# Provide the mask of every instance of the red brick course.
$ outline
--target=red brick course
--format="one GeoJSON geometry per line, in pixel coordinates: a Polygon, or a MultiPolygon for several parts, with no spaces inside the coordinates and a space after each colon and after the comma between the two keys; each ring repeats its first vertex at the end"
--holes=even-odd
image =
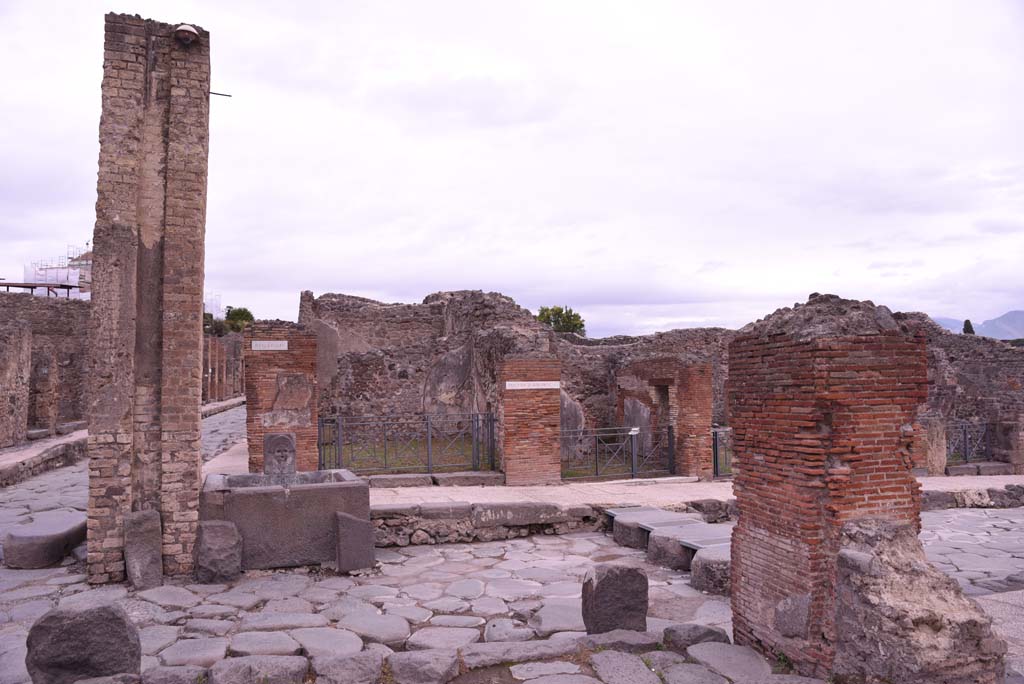
{"type": "Polygon", "coordinates": [[[529,389],[507,390],[507,381],[561,381],[561,362],[557,359],[548,357],[532,358],[505,358],[499,372],[499,405],[498,428],[502,446],[502,461],[507,485],[523,485],[556,484],[561,482],[560,423],[560,389],[529,389]]]}
{"type": "Polygon", "coordinates": [[[294,433],[296,440],[296,468],[301,471],[318,470],[318,438],[317,381],[316,374],[317,344],[316,333],[298,324],[282,321],[259,321],[246,328],[243,339],[243,356],[245,368],[245,390],[247,410],[247,433],[250,472],[263,472],[263,440],[267,433],[294,433]],[[252,350],[253,341],[286,341],[289,349],[280,351],[252,350]]]}
{"type": "Polygon", "coordinates": [[[784,654],[803,675],[828,676],[834,653],[834,581],[839,529],[846,520],[871,516],[919,524],[920,488],[912,473],[910,425],[927,394],[927,372],[924,339],[893,331],[859,335],[828,336],[811,339],[793,334],[758,335],[756,331],[741,334],[730,344],[728,394],[730,419],[734,434],[734,485],[740,517],[733,535],[731,575],[735,641],[772,654],[784,654]],[[803,596],[810,597],[804,634],[784,636],[779,604],[803,596]]]}

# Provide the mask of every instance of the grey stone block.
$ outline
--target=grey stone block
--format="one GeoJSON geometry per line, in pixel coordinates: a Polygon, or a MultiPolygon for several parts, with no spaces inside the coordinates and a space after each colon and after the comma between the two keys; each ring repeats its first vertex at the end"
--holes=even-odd
{"type": "Polygon", "coordinates": [[[597,634],[622,629],[645,632],[648,603],[648,578],[640,568],[610,564],[597,564],[587,571],[582,586],[582,613],[588,634],[597,634]]]}
{"type": "Polygon", "coordinates": [[[383,519],[401,517],[415,517],[419,516],[420,508],[419,504],[377,504],[370,507],[370,519],[383,519]]]}
{"type": "Polygon", "coordinates": [[[431,474],[382,474],[369,476],[369,486],[379,488],[388,488],[430,486],[434,484],[431,474]]]}
{"type": "Polygon", "coordinates": [[[162,529],[160,513],[156,510],[132,511],[126,515],[124,521],[124,552],[126,571],[130,583],[136,590],[143,590],[162,585],[163,578],[162,555],[162,529]]]}
{"type": "Polygon", "coordinates": [[[118,674],[77,680],[75,684],[138,684],[142,681],[138,674],[124,673],[118,674]]]}
{"type": "Polygon", "coordinates": [[[427,519],[463,519],[468,518],[472,509],[471,504],[464,502],[429,502],[420,505],[420,517],[427,519]]]}
{"type": "Polygon", "coordinates": [[[142,684],[193,684],[208,680],[208,669],[196,666],[157,666],[144,671],[142,675],[142,684]]]}
{"type": "MultiPolygon", "coordinates": [[[[665,668],[662,674],[664,684],[729,684],[729,680],[701,665],[686,663],[680,663],[665,668]]],[[[769,684],[770,679],[758,680],[757,684],[769,684]]]]}
{"type": "Polygon", "coordinates": [[[1007,487],[1005,488],[988,488],[987,493],[994,506],[1000,508],[1014,508],[1024,506],[1024,498],[1019,491],[1007,487]]]}
{"type": "Polygon", "coordinates": [[[247,656],[230,658],[218,662],[210,669],[208,684],[251,684],[263,682],[270,684],[303,684],[308,670],[308,660],[303,656],[247,656]]]}
{"type": "Polygon", "coordinates": [[[1001,462],[982,462],[978,464],[978,475],[983,476],[999,476],[1014,475],[1013,464],[1001,462]]]}
{"type": "Polygon", "coordinates": [[[3,544],[3,555],[5,564],[11,568],[27,569],[48,567],[59,562],[73,549],[84,541],[86,536],[86,516],[84,512],[76,511],[46,511],[34,514],[32,522],[15,526],[9,529],[3,544]]]}
{"type": "Polygon", "coordinates": [[[717,546],[706,547],[697,551],[691,563],[691,578],[690,583],[693,588],[713,594],[720,595],[729,595],[731,587],[730,578],[731,554],[731,545],[726,544],[717,546]]]}
{"type": "Polygon", "coordinates": [[[57,608],[43,615],[30,629],[27,639],[26,667],[34,684],[71,684],[80,679],[126,673],[138,674],[141,666],[141,646],[138,632],[123,609],[113,604],[81,608],[57,608]]]}
{"type": "Polygon", "coordinates": [[[434,483],[438,486],[498,486],[504,484],[504,474],[496,471],[468,471],[464,472],[444,473],[437,473],[432,476],[434,483]]]}
{"type": "Polygon", "coordinates": [[[694,623],[684,623],[667,627],[664,631],[663,636],[664,644],[666,648],[679,654],[685,654],[688,647],[698,643],[710,642],[731,643],[728,635],[722,628],[694,623]]]}
{"type": "Polygon", "coordinates": [[[948,509],[957,507],[956,499],[953,492],[939,491],[922,491],[921,507],[922,511],[939,510],[948,509]]]}
{"type": "Polygon", "coordinates": [[[354,655],[344,656],[313,657],[312,663],[313,671],[317,674],[316,684],[380,684],[385,654],[377,650],[368,649],[354,655]]]}
{"type": "Polygon", "coordinates": [[[515,526],[558,523],[570,521],[570,517],[564,509],[556,504],[550,503],[525,501],[521,502],[486,504],[475,504],[472,508],[472,516],[473,526],[477,528],[485,528],[501,526],[515,526]]]}
{"type": "Polygon", "coordinates": [[[978,466],[975,464],[959,464],[957,465],[947,465],[946,470],[946,474],[949,476],[974,476],[978,474],[978,466]]]}
{"type": "Polygon", "coordinates": [[[336,512],[337,528],[337,545],[336,560],[338,572],[348,572],[359,569],[371,568],[375,566],[374,528],[369,519],[361,519],[343,512],[336,512]]]}
{"type": "Polygon", "coordinates": [[[691,646],[687,650],[687,655],[697,663],[706,667],[731,680],[746,681],[760,681],[766,679],[771,673],[771,669],[768,663],[762,656],[751,649],[746,647],[713,642],[705,642],[691,646]]]}
{"type": "Polygon", "coordinates": [[[463,648],[460,652],[466,668],[472,670],[504,663],[518,663],[566,656],[577,652],[579,648],[574,639],[550,639],[524,642],[495,643],[477,643],[463,648]]]}
{"type": "Polygon", "coordinates": [[[590,651],[605,649],[638,653],[642,653],[657,648],[661,645],[661,635],[655,633],[619,629],[599,634],[589,635],[578,640],[578,645],[590,651]]]}
{"type": "Polygon", "coordinates": [[[398,653],[394,653],[388,656],[387,661],[393,680],[395,684],[444,684],[452,679],[458,674],[459,668],[457,651],[453,649],[435,649],[398,653]]]}
{"type": "Polygon", "coordinates": [[[591,656],[591,663],[600,680],[606,684],[661,684],[661,679],[645,665],[638,655],[608,650],[597,652],[591,656]]]}
{"type": "Polygon", "coordinates": [[[242,560],[242,539],[235,525],[231,522],[224,520],[208,520],[199,522],[195,551],[195,577],[199,583],[220,583],[232,581],[240,577],[242,560]]]}

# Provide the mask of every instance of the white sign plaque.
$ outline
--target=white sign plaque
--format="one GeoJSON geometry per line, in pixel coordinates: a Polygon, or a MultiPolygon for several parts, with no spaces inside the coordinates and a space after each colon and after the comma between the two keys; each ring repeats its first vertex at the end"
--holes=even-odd
{"type": "Polygon", "coordinates": [[[505,386],[505,390],[531,390],[554,389],[560,389],[560,381],[506,381],[505,386]]]}
{"type": "Polygon", "coordinates": [[[250,348],[254,351],[273,351],[288,350],[288,340],[253,340],[250,348]]]}

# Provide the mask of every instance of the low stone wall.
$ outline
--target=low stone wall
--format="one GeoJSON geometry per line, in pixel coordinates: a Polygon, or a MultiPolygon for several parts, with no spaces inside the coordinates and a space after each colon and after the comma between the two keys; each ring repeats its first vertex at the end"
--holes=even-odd
{"type": "Polygon", "coordinates": [[[48,448],[36,455],[25,460],[0,467],[0,488],[10,486],[45,472],[73,464],[86,457],[87,436],[75,440],[58,444],[48,448]]]}
{"type": "Polygon", "coordinates": [[[1015,508],[1024,506],[1024,485],[1009,484],[1002,488],[994,488],[970,490],[961,490],[952,492],[940,491],[922,491],[922,511],[938,510],[956,508],[1015,508]]]}
{"type": "Polygon", "coordinates": [[[537,534],[563,534],[576,531],[593,531],[600,527],[601,517],[592,507],[580,505],[568,506],[538,502],[522,502],[499,504],[473,504],[462,502],[416,504],[388,504],[371,506],[370,516],[375,530],[376,547],[382,547],[501,540],[537,534]]]}

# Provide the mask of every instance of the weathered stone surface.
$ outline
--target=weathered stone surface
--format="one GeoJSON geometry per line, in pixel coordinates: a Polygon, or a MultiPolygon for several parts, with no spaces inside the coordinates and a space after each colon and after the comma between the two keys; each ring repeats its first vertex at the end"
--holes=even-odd
{"type": "Polygon", "coordinates": [[[77,680],[75,684],[138,684],[141,680],[139,675],[127,673],[118,674],[77,680]]]}
{"type": "Polygon", "coordinates": [[[689,570],[692,553],[682,547],[676,533],[679,528],[660,528],[651,532],[648,538],[647,553],[647,559],[650,563],[667,567],[677,570],[689,570]]]}
{"type": "Polygon", "coordinates": [[[693,623],[684,623],[667,627],[662,634],[665,647],[680,654],[685,654],[688,647],[699,643],[711,642],[731,643],[729,637],[725,631],[718,627],[693,623]]]}
{"type": "Polygon", "coordinates": [[[484,641],[489,642],[506,642],[527,641],[533,638],[535,634],[534,630],[518,623],[511,619],[505,618],[496,618],[487,622],[484,629],[484,641]]]}
{"type": "Polygon", "coordinates": [[[196,545],[195,576],[197,581],[203,583],[220,583],[233,581],[241,575],[242,547],[242,540],[235,525],[229,521],[221,520],[204,520],[199,523],[196,545]]]}
{"type": "Polygon", "coordinates": [[[549,675],[530,680],[530,684],[601,684],[600,680],[594,678],[586,675],[578,674],[556,674],[554,675],[549,675]]]}
{"type": "Polygon", "coordinates": [[[263,445],[263,474],[284,478],[296,474],[296,438],[294,433],[277,433],[271,432],[264,434],[263,445]]]}
{"type": "Polygon", "coordinates": [[[720,545],[699,549],[694,556],[691,565],[691,585],[696,589],[717,595],[730,595],[730,579],[731,549],[730,545],[720,545]]]}
{"type": "Polygon", "coordinates": [[[757,681],[770,675],[771,669],[766,660],[759,654],[747,647],[714,642],[705,642],[690,646],[687,650],[687,655],[696,662],[729,679],[743,681],[757,681]]]}
{"type": "Polygon", "coordinates": [[[597,634],[619,629],[645,631],[648,602],[648,582],[646,574],[640,568],[603,563],[593,566],[585,575],[582,592],[582,613],[587,632],[591,634],[597,634]]]}
{"type": "Polygon", "coordinates": [[[524,501],[520,502],[477,504],[473,505],[472,514],[473,526],[479,528],[502,526],[527,525],[566,522],[569,518],[564,509],[556,504],[539,502],[524,501]]]}
{"type": "Polygon", "coordinates": [[[661,635],[654,633],[619,629],[608,632],[586,636],[579,639],[579,645],[589,650],[608,649],[636,653],[642,653],[661,646],[661,635]]]}
{"type": "Polygon", "coordinates": [[[546,637],[555,632],[572,631],[582,631],[586,630],[580,599],[551,598],[544,600],[542,605],[529,619],[529,625],[540,637],[546,637]]]}
{"type": "Polygon", "coordinates": [[[431,626],[422,628],[413,634],[406,642],[407,649],[412,650],[457,649],[479,641],[480,633],[478,629],[462,627],[439,627],[431,626]]]}
{"type": "Polygon", "coordinates": [[[157,625],[144,628],[139,633],[142,655],[154,655],[167,646],[173,643],[177,638],[179,634],[179,628],[174,626],[162,625],[157,625]]]}
{"type": "Polygon", "coordinates": [[[236,656],[271,655],[285,656],[296,655],[301,652],[301,645],[284,632],[243,632],[232,635],[228,651],[229,655],[236,656]]]}
{"type": "Polygon", "coordinates": [[[288,634],[300,644],[307,655],[311,657],[320,657],[343,656],[351,655],[359,652],[363,646],[362,640],[354,633],[348,630],[325,627],[318,628],[307,628],[293,630],[288,634]]]}
{"type": "Polygon", "coordinates": [[[591,663],[600,679],[606,684],[661,684],[661,679],[645,665],[641,658],[633,654],[607,650],[596,653],[591,656],[591,663]]]}
{"type": "Polygon", "coordinates": [[[957,508],[957,503],[956,498],[953,492],[928,490],[922,492],[921,507],[921,511],[939,510],[953,508],[957,508]]]}
{"type": "Polygon", "coordinates": [[[11,527],[8,531],[3,543],[3,560],[8,567],[21,569],[42,568],[58,563],[74,548],[84,541],[86,536],[86,515],[77,511],[45,511],[33,514],[32,522],[11,527]]]}
{"type": "Polygon", "coordinates": [[[238,626],[239,631],[275,631],[319,627],[326,627],[329,619],[323,614],[291,613],[259,613],[244,616],[238,626]]]}
{"type": "Polygon", "coordinates": [[[471,600],[482,596],[485,586],[482,581],[474,579],[463,579],[449,584],[445,589],[445,593],[464,599],[471,600]]]}
{"type": "Polygon", "coordinates": [[[574,663],[563,661],[551,661],[547,662],[534,662],[515,665],[509,668],[513,677],[518,680],[532,680],[543,676],[547,676],[559,674],[576,674],[580,672],[580,666],[574,663]]]}
{"type": "Polygon", "coordinates": [[[414,487],[425,486],[431,486],[434,484],[431,475],[427,474],[383,474],[381,475],[373,475],[367,478],[371,487],[380,488],[414,487]]]}
{"type": "Polygon", "coordinates": [[[388,656],[387,661],[395,684],[445,684],[458,674],[458,652],[453,649],[443,649],[396,653],[388,656]]]}
{"type": "Polygon", "coordinates": [[[138,632],[123,609],[115,605],[81,608],[57,608],[43,615],[30,629],[27,639],[26,666],[34,684],[70,684],[80,678],[139,672],[141,661],[141,648],[138,632]]]}
{"type": "Polygon", "coordinates": [[[432,476],[435,484],[438,486],[498,486],[504,484],[504,474],[498,471],[465,471],[467,472],[437,473],[432,476]]]}
{"type": "MultiPolygon", "coordinates": [[[[729,684],[729,680],[701,665],[693,664],[677,664],[665,668],[662,674],[664,684],[729,684]]],[[[756,684],[752,681],[743,684],[756,684]]],[[[762,684],[760,679],[757,684],[762,684]]]]}
{"type": "Polygon", "coordinates": [[[247,656],[249,657],[228,658],[217,663],[210,669],[208,684],[250,684],[266,682],[268,684],[303,684],[309,667],[307,659],[299,656],[247,656]]]}
{"type": "Polygon", "coordinates": [[[646,652],[641,655],[642,659],[658,674],[662,674],[664,670],[673,665],[687,662],[685,655],[683,655],[670,651],[660,650],[646,652]]]}
{"type": "Polygon", "coordinates": [[[460,650],[464,665],[471,670],[504,663],[518,663],[566,656],[578,651],[579,646],[573,639],[551,639],[526,642],[502,643],[475,643],[460,650]]]}
{"type": "Polygon", "coordinates": [[[312,669],[317,675],[317,684],[379,684],[381,680],[385,654],[369,648],[365,651],[349,656],[314,657],[312,661],[312,669]]]}
{"type": "Polygon", "coordinates": [[[351,613],[338,620],[337,626],[352,631],[365,641],[380,643],[390,646],[401,646],[410,635],[409,623],[403,618],[397,615],[381,615],[366,613],[351,613]]]}
{"type": "Polygon", "coordinates": [[[139,592],[137,596],[142,599],[166,608],[189,608],[198,604],[201,602],[200,597],[182,587],[168,585],[166,586],[161,586],[139,592]]]}
{"type": "Polygon", "coordinates": [[[914,526],[874,519],[846,522],[842,531],[837,577],[836,630],[837,640],[833,671],[836,676],[856,681],[860,678],[870,681],[898,681],[902,684],[922,684],[939,681],[949,684],[989,684],[1003,680],[1006,645],[992,630],[991,620],[976,604],[965,597],[957,583],[927,563],[914,526]],[[878,652],[888,654],[883,658],[877,657],[878,652]]]}
{"type": "Polygon", "coordinates": [[[208,671],[205,667],[191,666],[157,666],[143,671],[142,678],[142,684],[195,684],[207,679],[208,671]]]}
{"type": "Polygon", "coordinates": [[[169,666],[180,665],[208,667],[225,657],[229,641],[225,638],[210,638],[183,639],[164,649],[159,656],[162,663],[169,666]]]}
{"type": "Polygon", "coordinates": [[[463,519],[469,517],[473,506],[467,502],[429,502],[420,504],[420,517],[427,520],[440,520],[463,519]]]}
{"type": "Polygon", "coordinates": [[[446,627],[454,627],[473,628],[485,625],[485,619],[477,616],[465,615],[439,615],[434,617],[430,621],[431,625],[446,627]]]}
{"type": "Polygon", "coordinates": [[[336,512],[337,530],[337,547],[336,560],[338,572],[350,572],[357,569],[372,568],[375,563],[374,528],[369,519],[359,518],[344,512],[336,512]]]}
{"type": "Polygon", "coordinates": [[[236,623],[230,620],[214,619],[198,618],[188,620],[185,624],[185,631],[191,633],[197,633],[207,635],[224,636],[235,627],[236,623]]]}
{"type": "Polygon", "coordinates": [[[125,567],[128,579],[134,588],[142,590],[160,586],[163,580],[162,553],[162,530],[160,514],[155,510],[129,512],[124,518],[124,543],[125,567]]]}

